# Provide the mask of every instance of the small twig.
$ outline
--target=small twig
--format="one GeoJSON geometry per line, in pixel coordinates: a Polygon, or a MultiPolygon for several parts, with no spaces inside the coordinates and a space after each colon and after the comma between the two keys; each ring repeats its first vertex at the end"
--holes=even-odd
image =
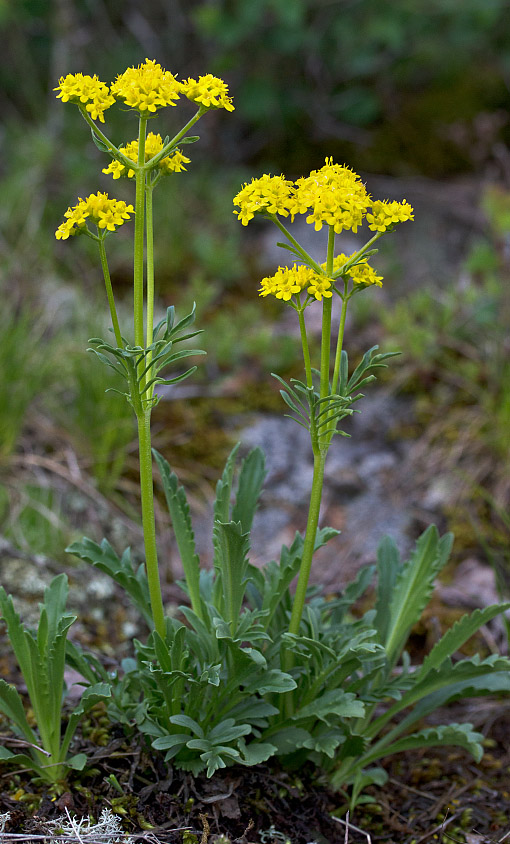
{"type": "Polygon", "coordinates": [[[456,818],[460,816],[461,812],[458,812],[447,819],[445,818],[442,822],[430,831],[420,838],[415,841],[415,844],[419,844],[434,835],[438,832],[443,831],[445,827],[455,820],[456,818]]]}
{"type": "MultiPolygon", "coordinates": [[[[346,826],[346,837],[350,828],[366,836],[368,844],[372,844],[371,837],[369,833],[356,826],[349,821],[349,812],[347,812],[346,818],[345,822],[343,819],[334,817],[331,819],[342,824],[346,826]]],[[[348,840],[347,836],[345,840],[346,841],[348,840]]]]}

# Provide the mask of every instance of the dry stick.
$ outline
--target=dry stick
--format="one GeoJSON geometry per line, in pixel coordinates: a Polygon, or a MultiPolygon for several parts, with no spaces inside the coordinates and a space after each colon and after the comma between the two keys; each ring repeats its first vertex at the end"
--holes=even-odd
{"type": "MultiPolygon", "coordinates": [[[[349,812],[347,812],[346,818],[345,822],[343,819],[334,817],[331,819],[346,826],[346,837],[350,828],[366,836],[368,844],[372,844],[371,837],[369,833],[356,826],[349,821],[349,812]]],[[[347,836],[345,840],[346,841],[348,840],[347,836]]]]}
{"type": "Polygon", "coordinates": [[[451,823],[461,815],[461,812],[459,811],[447,819],[445,815],[445,818],[442,822],[433,829],[417,840],[416,839],[415,844],[419,844],[434,835],[438,832],[442,832],[446,826],[451,823]]]}

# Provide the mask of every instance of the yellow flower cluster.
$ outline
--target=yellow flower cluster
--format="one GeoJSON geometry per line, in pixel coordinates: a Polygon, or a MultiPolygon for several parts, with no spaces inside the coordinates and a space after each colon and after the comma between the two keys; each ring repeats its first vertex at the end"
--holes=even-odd
{"type": "Polygon", "coordinates": [[[70,235],[74,235],[85,228],[87,219],[89,219],[101,229],[113,231],[125,222],[134,211],[133,206],[123,201],[108,198],[108,194],[99,192],[89,196],[84,200],[80,198],[77,205],[67,210],[65,214],[65,219],[54,234],[58,240],[66,240],[70,235]]]}
{"type": "MultiPolygon", "coordinates": [[[[366,259],[350,268],[345,275],[351,279],[355,285],[361,285],[365,286],[372,285],[382,286],[383,277],[378,275],[374,269],[369,265],[366,259]]],[[[334,258],[333,267],[334,271],[340,270],[356,253],[349,256],[341,253],[334,258]]],[[[327,265],[323,264],[321,266],[325,269],[327,265]]]]}
{"type": "MultiPolygon", "coordinates": [[[[180,172],[187,169],[184,165],[190,163],[190,159],[185,156],[177,149],[171,156],[167,156],[161,159],[158,163],[157,168],[164,173],[176,172],[180,172]]],[[[145,162],[149,161],[153,157],[163,149],[163,142],[160,134],[149,132],[146,138],[145,147],[145,162]]],[[[114,180],[126,176],[132,179],[135,175],[135,169],[130,169],[119,161],[113,160],[102,172],[106,174],[111,174],[114,180]]],[[[138,139],[137,139],[118,149],[128,158],[134,162],[138,162],[138,139]]]]}
{"type": "Polygon", "coordinates": [[[294,264],[291,268],[287,267],[279,267],[274,276],[262,279],[259,294],[264,297],[271,294],[278,298],[288,302],[293,295],[307,288],[307,293],[320,302],[323,296],[329,299],[332,295],[332,280],[324,276],[320,276],[307,266],[294,264]]]}
{"type": "Polygon", "coordinates": [[[413,207],[405,200],[400,203],[396,201],[379,200],[372,203],[372,213],[368,214],[366,218],[369,225],[369,230],[384,232],[392,226],[397,223],[409,220],[414,220],[413,207]]]}
{"type": "Polygon", "coordinates": [[[274,276],[268,277],[262,279],[259,294],[264,297],[271,294],[277,298],[285,301],[289,301],[293,295],[302,291],[306,286],[310,284],[315,276],[314,271],[303,265],[299,265],[294,264],[292,268],[286,267],[279,267],[274,276]]]}
{"type": "Polygon", "coordinates": [[[232,98],[228,96],[228,87],[224,81],[210,74],[199,77],[198,81],[189,77],[187,82],[181,83],[182,88],[182,92],[189,100],[202,105],[208,108],[224,108],[228,111],[233,111],[234,107],[232,103],[232,98]]]}
{"type": "Polygon", "coordinates": [[[110,93],[107,85],[99,80],[96,75],[91,76],[78,73],[69,75],[60,78],[58,87],[53,90],[60,92],[56,96],[64,102],[70,102],[83,105],[94,120],[98,119],[104,123],[104,111],[110,107],[115,101],[115,97],[110,93]]]}
{"type": "Polygon", "coordinates": [[[309,176],[297,179],[290,210],[291,214],[311,212],[305,222],[315,224],[315,231],[321,230],[323,224],[333,226],[336,234],[347,228],[355,232],[362,222],[367,208],[372,202],[359,176],[347,167],[335,164],[329,158],[321,169],[312,171],[309,176]]]}
{"type": "Polygon", "coordinates": [[[327,158],[325,164],[321,169],[312,171],[309,176],[300,178],[295,182],[287,181],[283,175],[278,177],[264,175],[243,186],[232,202],[239,210],[234,211],[244,226],[259,212],[290,216],[293,221],[296,214],[308,214],[305,222],[314,224],[317,231],[325,224],[333,227],[336,234],[346,229],[356,232],[366,216],[372,230],[384,231],[395,223],[413,218],[413,209],[405,200],[401,203],[384,201],[372,201],[359,176],[348,167],[334,164],[331,158],[327,158]]]}
{"type": "Polygon", "coordinates": [[[288,216],[292,192],[293,183],[285,179],[283,175],[278,177],[263,175],[262,177],[252,179],[251,183],[244,185],[232,202],[241,209],[238,213],[238,219],[246,226],[256,213],[263,211],[284,216],[288,216]]]}
{"type": "Polygon", "coordinates": [[[228,94],[228,86],[223,80],[210,74],[200,76],[197,80],[190,78],[185,82],[181,82],[171,73],[163,68],[154,60],[147,59],[137,67],[130,67],[124,73],[120,74],[110,88],[96,77],[87,76],[80,73],[60,77],[57,97],[64,101],[84,105],[93,118],[104,122],[103,112],[117,100],[138,111],[146,117],[154,116],[159,108],[175,104],[182,94],[192,101],[208,108],[224,108],[228,111],[234,111],[232,99],[228,94]]]}
{"type": "Polygon", "coordinates": [[[165,70],[154,60],[146,59],[145,63],[141,64],[137,67],[128,68],[125,72],[119,75],[111,87],[111,92],[117,99],[121,100],[129,107],[137,110],[142,114],[149,116],[156,112],[158,108],[176,104],[181,91],[181,85],[171,72],[165,70]]]}

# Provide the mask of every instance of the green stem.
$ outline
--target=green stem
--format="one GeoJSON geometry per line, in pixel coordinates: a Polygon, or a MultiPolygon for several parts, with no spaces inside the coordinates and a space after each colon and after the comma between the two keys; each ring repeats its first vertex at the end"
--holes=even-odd
{"type": "MultiPolygon", "coordinates": [[[[149,347],[153,341],[154,311],[154,238],[153,215],[153,186],[147,183],[146,190],[146,273],[147,271],[146,284],[147,295],[146,304],[146,347],[149,347]]],[[[147,371],[146,378],[146,383],[150,381],[152,377],[152,368],[147,371]]],[[[149,401],[152,398],[154,387],[151,387],[146,396],[149,401]]],[[[150,364],[152,357],[152,352],[147,352],[146,364],[150,364]]]]}
{"type": "Polygon", "coordinates": [[[164,640],[166,635],[163,606],[159,574],[156,539],[153,488],[151,441],[150,423],[151,409],[147,408],[137,417],[139,442],[140,479],[141,495],[142,519],[146,560],[146,568],[149,590],[153,621],[157,632],[164,640]]]}
{"type": "MultiPolygon", "coordinates": [[[[323,304],[322,332],[321,343],[321,350],[320,371],[321,375],[320,386],[320,397],[324,398],[329,395],[330,391],[329,379],[331,342],[331,330],[332,298],[323,297],[323,304]]],[[[335,236],[334,228],[330,225],[329,229],[326,268],[326,275],[331,278],[333,271],[333,267],[335,236]]]]}
{"type": "Polygon", "coordinates": [[[84,107],[80,107],[80,112],[87,123],[95,134],[108,148],[111,152],[115,154],[115,158],[121,161],[126,166],[131,169],[136,169],[136,166],[133,161],[126,156],[116,147],[98,127],[84,107]]]}
{"type": "Polygon", "coordinates": [[[278,218],[275,214],[268,214],[269,218],[271,219],[293,246],[306,263],[310,265],[319,275],[324,275],[324,271],[320,265],[312,259],[312,258],[303,248],[278,218]]]}
{"type": "Polygon", "coordinates": [[[338,389],[340,366],[344,335],[347,309],[347,305],[350,298],[347,293],[348,284],[348,280],[344,280],[344,295],[342,301],[342,307],[337,341],[332,384],[332,393],[336,394],[338,389]]]}
{"type": "Polygon", "coordinates": [[[110,311],[117,347],[123,348],[123,344],[116,310],[111,280],[104,243],[104,237],[99,237],[98,242],[101,264],[103,272],[106,290],[110,311]]]}
{"type": "Polygon", "coordinates": [[[301,338],[307,385],[309,387],[313,387],[310,352],[308,341],[304,316],[304,308],[300,309],[296,309],[298,313],[301,338]]]}
{"type": "Polygon", "coordinates": [[[326,454],[320,453],[314,455],[314,468],[309,509],[301,563],[298,581],[296,588],[288,632],[298,636],[304,606],[314,550],[319,517],[324,477],[326,454]]]}
{"type": "Polygon", "coordinates": [[[135,173],[136,183],[135,210],[134,253],[134,341],[136,346],[144,347],[144,310],[143,305],[144,283],[144,217],[145,195],[145,143],[147,118],[140,116],[139,121],[138,168],[135,173]]]}
{"type": "Polygon", "coordinates": [[[346,273],[350,267],[358,261],[381,236],[387,232],[377,232],[361,249],[352,256],[350,260],[337,271],[332,277],[337,278],[346,273]]]}
{"type": "Polygon", "coordinates": [[[147,167],[149,170],[154,168],[161,159],[165,157],[174,146],[183,138],[186,133],[201,117],[207,110],[207,107],[200,106],[199,110],[196,113],[188,122],[155,156],[147,162],[147,167]]]}

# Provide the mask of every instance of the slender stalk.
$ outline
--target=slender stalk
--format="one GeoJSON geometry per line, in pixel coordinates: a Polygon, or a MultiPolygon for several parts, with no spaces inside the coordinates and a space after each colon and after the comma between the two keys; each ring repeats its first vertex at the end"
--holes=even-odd
{"type": "MultiPolygon", "coordinates": [[[[147,183],[146,188],[146,347],[149,347],[153,341],[154,311],[154,244],[153,211],[153,186],[147,183]]],[[[149,369],[146,374],[146,383],[150,381],[152,377],[152,369],[149,369]]],[[[147,352],[146,364],[150,364],[152,357],[152,352],[147,352]]],[[[153,387],[147,392],[146,398],[151,400],[153,392],[153,387]]]]}
{"type": "Polygon", "coordinates": [[[300,570],[293,605],[289,627],[289,633],[298,635],[302,615],[304,606],[314,550],[320,510],[326,455],[325,453],[319,453],[314,456],[314,468],[308,516],[300,570]]]}
{"type": "Polygon", "coordinates": [[[341,357],[344,335],[348,300],[350,298],[347,293],[348,285],[348,281],[344,280],[344,290],[338,335],[337,340],[334,368],[332,383],[332,393],[336,395],[338,387],[341,357]]]}
{"type": "Polygon", "coordinates": [[[80,107],[80,112],[87,123],[95,134],[107,147],[114,154],[116,159],[120,160],[124,165],[132,169],[136,169],[136,165],[116,147],[94,122],[84,107],[80,107]]]}
{"type": "Polygon", "coordinates": [[[156,630],[163,639],[165,638],[165,629],[164,612],[159,574],[156,539],[153,488],[151,441],[150,424],[151,411],[150,407],[137,417],[139,441],[140,480],[141,494],[142,516],[146,562],[146,567],[152,614],[156,630]]]}
{"type": "MultiPolygon", "coordinates": [[[[332,298],[323,297],[323,304],[322,332],[321,343],[321,350],[320,371],[321,375],[320,386],[320,397],[324,398],[329,395],[330,391],[329,375],[330,371],[331,334],[332,298]]],[[[335,235],[334,229],[331,225],[329,228],[327,253],[326,270],[326,274],[331,278],[333,271],[335,235]]]]}
{"type": "Polygon", "coordinates": [[[312,378],[310,353],[304,315],[304,308],[302,309],[296,309],[298,313],[301,339],[306,376],[306,382],[308,387],[312,387],[313,383],[312,378]]]}
{"type": "Polygon", "coordinates": [[[138,168],[135,173],[136,183],[135,210],[134,253],[134,341],[136,346],[144,347],[144,310],[143,305],[144,283],[144,227],[145,187],[145,143],[147,118],[140,116],[139,121],[138,168]]]}
{"type": "Polygon", "coordinates": [[[206,107],[201,106],[197,112],[179,132],[151,159],[147,163],[147,167],[151,169],[163,158],[167,155],[170,150],[184,137],[186,133],[201,117],[207,110],[206,107]]]}
{"type": "Polygon", "coordinates": [[[103,272],[106,290],[116,342],[118,347],[122,348],[123,344],[116,310],[112,286],[104,243],[104,237],[99,237],[98,242],[101,264],[103,272]]]}
{"type": "Polygon", "coordinates": [[[270,218],[280,230],[293,246],[306,263],[308,264],[320,275],[324,274],[322,267],[316,262],[312,258],[303,248],[278,218],[276,215],[269,214],[270,218]]]}

